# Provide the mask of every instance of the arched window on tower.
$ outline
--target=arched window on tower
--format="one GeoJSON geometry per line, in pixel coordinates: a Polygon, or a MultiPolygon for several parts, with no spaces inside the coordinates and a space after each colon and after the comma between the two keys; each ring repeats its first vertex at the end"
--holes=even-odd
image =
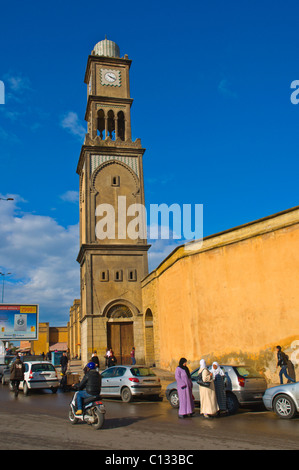
{"type": "Polygon", "coordinates": [[[97,126],[97,134],[100,136],[101,140],[104,140],[106,136],[105,135],[105,115],[103,110],[102,109],[98,111],[97,126]]]}
{"type": "Polygon", "coordinates": [[[108,137],[109,135],[112,140],[115,140],[115,126],[114,113],[111,109],[108,113],[108,137]]]}
{"type": "Polygon", "coordinates": [[[123,142],[125,139],[125,120],[123,111],[119,111],[117,115],[118,119],[118,136],[123,142]]]}

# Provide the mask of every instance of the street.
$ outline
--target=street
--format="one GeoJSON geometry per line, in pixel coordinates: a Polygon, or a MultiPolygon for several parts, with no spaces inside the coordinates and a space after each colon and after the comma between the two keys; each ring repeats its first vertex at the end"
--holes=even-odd
{"type": "Polygon", "coordinates": [[[100,450],[104,451],[121,450],[207,450],[299,450],[298,434],[299,418],[292,420],[281,420],[273,413],[267,411],[243,409],[237,415],[207,420],[201,417],[197,407],[195,417],[183,420],[178,419],[176,410],[171,407],[165,398],[160,402],[140,400],[125,404],[119,400],[103,399],[106,409],[106,419],[103,429],[96,431],[86,424],[72,425],[68,419],[68,407],[72,396],[72,392],[52,394],[48,391],[36,391],[25,397],[21,391],[16,399],[7,386],[0,385],[0,450],[100,450]]]}

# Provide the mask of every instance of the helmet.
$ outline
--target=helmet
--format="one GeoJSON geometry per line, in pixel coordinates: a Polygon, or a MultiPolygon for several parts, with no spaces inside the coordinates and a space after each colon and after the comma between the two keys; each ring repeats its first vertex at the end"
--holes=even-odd
{"type": "Polygon", "coordinates": [[[96,367],[94,362],[89,362],[87,365],[88,368],[91,369],[95,369],[95,367],[96,367]]]}

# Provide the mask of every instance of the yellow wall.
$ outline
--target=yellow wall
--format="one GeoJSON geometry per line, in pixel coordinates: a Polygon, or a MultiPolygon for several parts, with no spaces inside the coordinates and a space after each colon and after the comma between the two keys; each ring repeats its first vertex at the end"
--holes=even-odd
{"type": "MultiPolygon", "coordinates": [[[[55,343],[62,342],[68,343],[68,327],[49,327],[49,322],[39,323],[39,331],[38,340],[32,341],[30,342],[32,354],[39,355],[43,353],[47,353],[51,344],[55,343]]],[[[21,342],[20,347],[26,347],[25,342],[21,342]]]]}
{"type": "Polygon", "coordinates": [[[209,361],[218,360],[224,363],[245,363],[254,365],[265,372],[269,380],[277,379],[275,345],[280,344],[283,348],[290,348],[292,341],[299,339],[299,291],[298,287],[299,245],[299,208],[294,209],[206,238],[200,248],[193,244],[194,251],[187,251],[182,247],[175,251],[153,272],[143,280],[143,312],[151,307],[154,318],[154,333],[159,343],[155,349],[159,351],[158,363],[162,368],[174,370],[182,356],[191,361],[190,368],[197,366],[199,360],[203,357],[209,361]]]}
{"type": "Polygon", "coordinates": [[[37,355],[41,355],[39,354],[44,353],[46,354],[49,350],[49,323],[39,323],[39,331],[38,340],[34,341],[31,342],[31,352],[37,355]]]}

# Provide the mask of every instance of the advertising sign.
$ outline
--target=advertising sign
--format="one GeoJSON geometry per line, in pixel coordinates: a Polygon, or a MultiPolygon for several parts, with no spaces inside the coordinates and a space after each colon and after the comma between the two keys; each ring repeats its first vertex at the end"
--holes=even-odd
{"type": "Polygon", "coordinates": [[[0,340],[4,341],[15,340],[34,340],[38,339],[38,305],[34,304],[27,305],[23,304],[0,304],[0,340]]]}

